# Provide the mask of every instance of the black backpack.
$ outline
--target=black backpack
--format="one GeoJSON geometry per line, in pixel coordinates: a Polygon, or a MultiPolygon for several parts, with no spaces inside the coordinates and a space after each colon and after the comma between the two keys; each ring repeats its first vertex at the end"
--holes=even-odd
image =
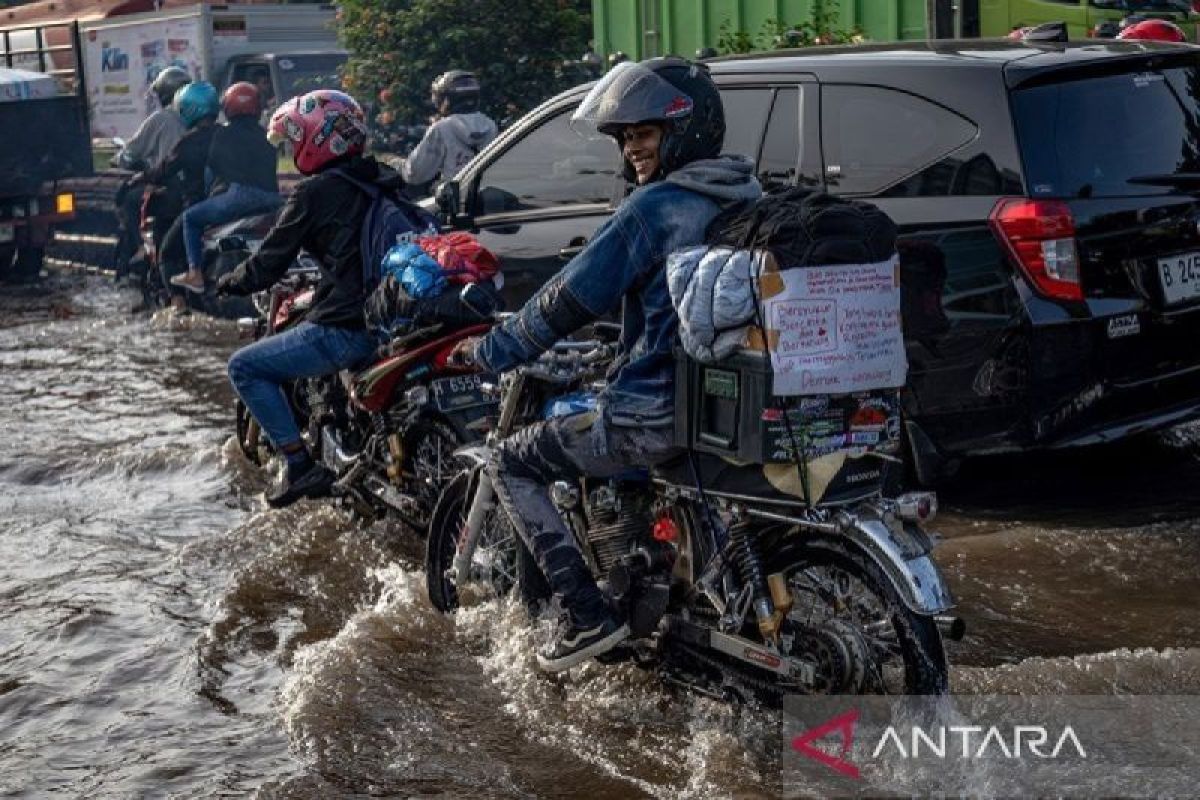
{"type": "Polygon", "coordinates": [[[769,249],[782,270],[810,265],[863,264],[886,261],[896,253],[897,229],[895,223],[877,207],[868,203],[801,188],[793,188],[782,192],[765,195],[753,203],[737,207],[720,215],[710,224],[706,236],[706,243],[744,249],[769,249]]]}
{"type": "Polygon", "coordinates": [[[434,216],[397,193],[389,192],[379,185],[359,179],[342,169],[332,169],[333,173],[354,185],[368,195],[370,201],[360,234],[360,248],[362,260],[363,291],[368,294],[380,283],[382,259],[392,246],[417,236],[437,233],[437,221],[434,216]]]}

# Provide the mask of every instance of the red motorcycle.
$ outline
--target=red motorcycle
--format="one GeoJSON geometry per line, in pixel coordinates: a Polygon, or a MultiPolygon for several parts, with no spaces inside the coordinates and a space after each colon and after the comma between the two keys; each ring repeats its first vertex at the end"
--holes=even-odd
{"type": "MultiPolygon", "coordinates": [[[[497,400],[483,391],[485,376],[474,369],[448,363],[450,354],[459,341],[489,331],[497,298],[475,285],[464,288],[459,312],[452,321],[426,323],[392,339],[379,350],[373,362],[359,369],[295,382],[285,387],[285,394],[312,453],[338,476],[334,494],[345,498],[364,519],[372,520],[389,514],[424,532],[440,491],[463,467],[455,453],[462,446],[482,440],[496,416],[497,400]]],[[[301,321],[311,305],[316,270],[298,269],[266,293],[255,296],[260,318],[238,320],[244,333],[255,338],[284,331],[301,321]]],[[[243,453],[254,463],[265,464],[273,453],[268,442],[239,399],[237,406],[237,437],[243,453]]]]}

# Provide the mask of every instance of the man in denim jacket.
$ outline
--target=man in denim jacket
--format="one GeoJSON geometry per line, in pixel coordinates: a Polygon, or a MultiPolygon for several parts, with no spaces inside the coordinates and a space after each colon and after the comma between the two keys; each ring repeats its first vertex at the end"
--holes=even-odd
{"type": "Polygon", "coordinates": [[[561,671],[612,648],[630,635],[628,625],[617,618],[596,584],[572,536],[549,497],[549,485],[561,477],[612,476],[634,466],[651,466],[673,455],[673,345],[679,323],[667,287],[664,263],[669,252],[703,242],[708,224],[725,207],[755,199],[762,193],[748,158],[720,155],[725,128],[721,99],[704,66],[673,57],[620,65],[599,82],[577,110],[573,122],[591,124],[616,139],[622,154],[624,175],[639,186],[579,254],[513,317],[481,339],[462,344],[461,356],[497,373],[532,360],[582,326],[620,308],[622,312],[621,357],[595,411],[541,422],[517,432],[500,445],[490,466],[499,498],[569,617],[555,641],[537,657],[544,670],[561,671]]]}

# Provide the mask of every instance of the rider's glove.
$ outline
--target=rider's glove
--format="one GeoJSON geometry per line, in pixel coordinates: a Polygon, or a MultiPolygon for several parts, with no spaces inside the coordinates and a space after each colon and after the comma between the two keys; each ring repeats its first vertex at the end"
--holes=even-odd
{"type": "Polygon", "coordinates": [[[215,289],[216,296],[245,296],[250,293],[245,291],[235,277],[235,273],[231,271],[220,276],[216,282],[215,289]]]}

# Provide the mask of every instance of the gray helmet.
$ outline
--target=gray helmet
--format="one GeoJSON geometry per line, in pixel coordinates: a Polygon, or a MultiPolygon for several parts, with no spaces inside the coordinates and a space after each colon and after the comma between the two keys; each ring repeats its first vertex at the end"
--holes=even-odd
{"type": "Polygon", "coordinates": [[[443,102],[448,100],[452,113],[468,112],[478,110],[481,87],[474,73],[463,70],[451,70],[444,73],[434,80],[431,86],[432,97],[435,106],[440,109],[443,102]]]}
{"type": "Polygon", "coordinates": [[[170,106],[177,91],[193,81],[185,69],[175,66],[161,70],[151,84],[151,89],[159,101],[161,107],[165,108],[170,106]]]}

